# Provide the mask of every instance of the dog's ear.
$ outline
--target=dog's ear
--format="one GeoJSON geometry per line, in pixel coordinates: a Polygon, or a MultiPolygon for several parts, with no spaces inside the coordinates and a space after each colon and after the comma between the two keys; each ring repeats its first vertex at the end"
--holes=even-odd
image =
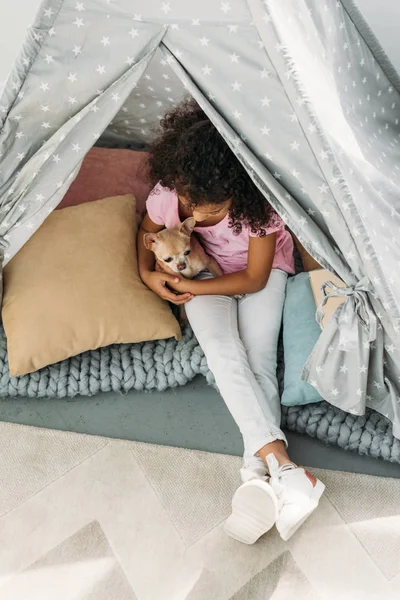
{"type": "Polygon", "coordinates": [[[159,243],[160,239],[159,235],[154,233],[146,233],[143,238],[144,244],[147,249],[152,250],[153,250],[153,245],[155,245],[159,243]]]}
{"type": "Polygon", "coordinates": [[[188,217],[179,227],[180,232],[181,232],[189,236],[191,235],[196,224],[194,217],[188,217]]]}

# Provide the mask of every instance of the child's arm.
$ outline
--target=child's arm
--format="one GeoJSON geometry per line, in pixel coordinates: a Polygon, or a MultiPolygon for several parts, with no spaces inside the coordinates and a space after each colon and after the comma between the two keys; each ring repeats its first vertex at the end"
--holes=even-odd
{"type": "Polygon", "coordinates": [[[263,237],[250,237],[248,256],[248,264],[246,269],[238,272],[211,279],[203,280],[191,280],[180,279],[179,283],[172,283],[171,287],[180,292],[189,292],[194,295],[237,295],[249,293],[254,293],[264,288],[267,283],[272,267],[275,253],[276,237],[276,232],[263,237]]]}
{"type": "Polygon", "coordinates": [[[178,305],[186,302],[194,297],[189,293],[181,293],[177,295],[172,292],[166,287],[166,282],[169,285],[179,282],[179,277],[154,271],[155,265],[155,258],[153,253],[144,246],[144,235],[147,233],[157,233],[163,229],[163,227],[152,222],[148,215],[146,214],[139,229],[137,239],[138,263],[139,273],[144,283],[153,291],[163,299],[178,305]]]}

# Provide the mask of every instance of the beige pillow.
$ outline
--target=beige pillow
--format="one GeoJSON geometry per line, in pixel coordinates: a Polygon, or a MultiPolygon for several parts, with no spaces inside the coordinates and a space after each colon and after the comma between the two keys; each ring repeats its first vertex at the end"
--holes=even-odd
{"type": "Polygon", "coordinates": [[[10,373],[12,377],[32,372],[88,350],[118,343],[130,343],[181,336],[180,328],[168,305],[143,284],[138,273],[136,247],[137,231],[134,196],[126,195],[96,201],[53,212],[39,229],[5,268],[4,276],[3,323],[7,338],[10,373]]]}
{"type": "MultiPolygon", "coordinates": [[[[317,307],[320,305],[324,297],[321,289],[324,283],[330,281],[339,287],[346,287],[343,281],[338,278],[330,272],[322,268],[315,270],[309,272],[310,281],[314,297],[317,307]]],[[[333,298],[329,298],[323,309],[325,314],[325,315],[322,321],[322,328],[326,325],[331,318],[338,307],[344,300],[344,297],[337,297],[333,298]]],[[[327,288],[327,293],[330,293],[330,288],[327,288]]]]}

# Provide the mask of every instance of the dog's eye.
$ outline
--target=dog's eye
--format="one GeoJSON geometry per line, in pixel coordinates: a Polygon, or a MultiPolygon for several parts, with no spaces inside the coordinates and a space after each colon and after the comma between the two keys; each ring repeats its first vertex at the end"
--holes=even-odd
{"type": "Polygon", "coordinates": [[[164,259],[164,262],[168,263],[172,262],[173,258],[171,257],[167,257],[169,258],[164,259]]]}
{"type": "Polygon", "coordinates": [[[188,256],[191,252],[191,250],[189,249],[183,253],[185,254],[183,255],[188,256]]]}

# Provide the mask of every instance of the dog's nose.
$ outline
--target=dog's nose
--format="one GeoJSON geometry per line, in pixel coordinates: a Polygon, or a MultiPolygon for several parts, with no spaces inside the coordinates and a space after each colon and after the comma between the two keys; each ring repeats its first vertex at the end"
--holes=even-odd
{"type": "Polygon", "coordinates": [[[186,263],[179,263],[177,266],[177,267],[179,271],[183,271],[186,267],[186,263]]]}

